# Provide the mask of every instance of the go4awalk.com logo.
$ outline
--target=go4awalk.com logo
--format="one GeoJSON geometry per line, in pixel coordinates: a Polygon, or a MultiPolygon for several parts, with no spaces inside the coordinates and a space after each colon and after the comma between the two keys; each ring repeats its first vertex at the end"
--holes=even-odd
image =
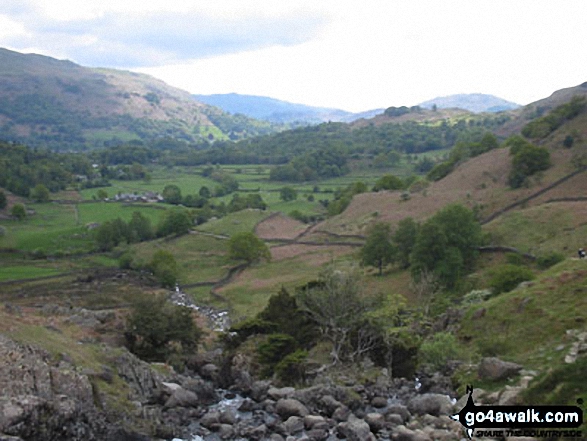
{"type": "Polygon", "coordinates": [[[456,421],[460,422],[464,427],[470,440],[474,434],[478,437],[493,437],[497,435],[514,436],[582,438],[582,432],[576,429],[583,424],[583,410],[577,406],[552,406],[548,405],[540,406],[478,406],[474,404],[472,396],[473,390],[472,386],[467,386],[468,399],[464,409],[451,417],[456,421]]]}

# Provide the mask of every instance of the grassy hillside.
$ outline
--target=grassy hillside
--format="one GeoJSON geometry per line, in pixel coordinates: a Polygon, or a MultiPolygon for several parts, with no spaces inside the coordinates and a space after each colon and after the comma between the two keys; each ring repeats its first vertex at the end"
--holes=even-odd
{"type": "Polygon", "coordinates": [[[87,148],[134,140],[148,140],[165,137],[191,142],[213,139],[237,138],[272,131],[271,125],[248,119],[236,119],[217,109],[195,101],[188,93],[169,86],[161,81],[146,75],[107,69],[93,69],[39,55],[26,55],[0,48],[0,133],[0,138],[21,142],[33,146],[45,146],[58,150],[87,148]]]}

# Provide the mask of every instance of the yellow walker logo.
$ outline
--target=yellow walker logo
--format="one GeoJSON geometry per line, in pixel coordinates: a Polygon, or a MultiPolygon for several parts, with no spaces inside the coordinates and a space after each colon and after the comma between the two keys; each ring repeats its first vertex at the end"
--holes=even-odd
{"type": "Polygon", "coordinates": [[[478,406],[474,404],[472,396],[473,390],[472,386],[467,386],[468,399],[465,407],[451,418],[463,425],[470,440],[474,435],[492,437],[499,433],[506,436],[561,437],[582,437],[582,431],[568,429],[576,429],[583,424],[583,410],[577,406],[507,406],[489,405],[478,406]]]}

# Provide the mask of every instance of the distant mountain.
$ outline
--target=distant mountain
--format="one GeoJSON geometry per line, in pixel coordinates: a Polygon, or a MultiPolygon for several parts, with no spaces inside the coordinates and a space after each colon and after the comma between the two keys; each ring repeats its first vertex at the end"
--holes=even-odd
{"type": "Polygon", "coordinates": [[[207,139],[239,138],[274,131],[270,124],[241,117],[235,118],[214,107],[197,102],[186,92],[172,87],[161,81],[147,75],[108,69],[94,69],[40,55],[24,54],[0,48],[0,139],[24,143],[31,146],[45,146],[57,150],[76,150],[114,144],[124,141],[169,138],[191,142],[207,139]]]}
{"type": "Polygon", "coordinates": [[[448,96],[435,98],[431,100],[420,103],[419,106],[430,109],[435,105],[439,108],[458,108],[477,113],[486,112],[497,112],[517,109],[521,105],[487,94],[457,94],[448,96]]]}
{"type": "Polygon", "coordinates": [[[315,124],[329,121],[338,122],[350,122],[360,118],[368,118],[384,111],[380,109],[354,114],[340,109],[316,107],[301,104],[297,104],[268,97],[230,93],[228,94],[192,95],[196,100],[222,109],[233,114],[241,114],[249,117],[274,123],[292,123],[315,124]]]}

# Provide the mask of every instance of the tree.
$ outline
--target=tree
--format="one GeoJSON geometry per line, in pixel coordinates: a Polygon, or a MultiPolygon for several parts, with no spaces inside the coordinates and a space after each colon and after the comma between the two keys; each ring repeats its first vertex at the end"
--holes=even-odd
{"type": "MultiPolygon", "coordinates": [[[[297,297],[298,303],[301,309],[306,311],[319,328],[321,333],[331,344],[331,354],[334,364],[345,359],[354,359],[357,354],[356,351],[359,347],[353,344],[353,335],[365,328],[367,314],[376,308],[377,303],[363,294],[361,280],[355,270],[343,271],[330,267],[320,275],[318,281],[308,285],[299,291],[297,297]]],[[[370,345],[363,342],[360,347],[359,354],[368,351],[370,345]]]]}
{"type": "Polygon", "coordinates": [[[189,356],[196,348],[201,336],[201,331],[194,322],[190,308],[176,306],[168,303],[164,296],[144,296],[133,304],[131,313],[127,321],[125,336],[129,350],[145,360],[162,362],[166,361],[175,353],[189,356]]]}
{"type": "Polygon", "coordinates": [[[282,187],[280,190],[280,199],[283,201],[289,201],[296,200],[298,195],[296,190],[294,188],[290,187],[282,187]]]}
{"type": "Polygon", "coordinates": [[[453,288],[464,273],[472,270],[478,253],[477,249],[481,244],[482,237],[481,228],[472,211],[458,204],[454,204],[446,207],[437,213],[420,227],[414,247],[411,255],[412,271],[413,278],[418,279],[423,271],[428,271],[434,273],[442,284],[449,288],[453,288]]]}
{"type": "Polygon", "coordinates": [[[393,242],[397,248],[398,253],[397,256],[402,267],[407,269],[410,265],[410,256],[415,245],[418,232],[418,224],[410,216],[401,220],[398,224],[398,226],[392,238],[393,242]]]}
{"type": "Polygon", "coordinates": [[[153,239],[154,234],[150,219],[146,217],[138,211],[132,213],[132,217],[128,224],[128,227],[130,231],[131,240],[132,242],[139,241],[139,242],[153,239]]]}
{"type": "Polygon", "coordinates": [[[202,198],[208,199],[211,197],[211,193],[210,189],[206,186],[202,186],[199,191],[199,196],[204,197],[202,198]]]}
{"type": "Polygon", "coordinates": [[[393,175],[384,175],[376,181],[374,188],[373,186],[373,191],[388,190],[399,190],[404,188],[404,182],[399,178],[393,175]]]}
{"type": "Polygon", "coordinates": [[[104,189],[100,189],[97,191],[97,195],[96,195],[99,200],[104,200],[108,198],[108,194],[104,189]]]}
{"type": "Polygon", "coordinates": [[[182,202],[182,197],[180,188],[176,185],[166,185],[162,193],[162,197],[164,198],[165,202],[170,204],[177,205],[182,202]]]}
{"type": "Polygon", "coordinates": [[[30,198],[34,200],[36,202],[45,202],[49,201],[50,197],[50,195],[49,191],[45,185],[42,184],[38,184],[31,190],[30,194],[30,198]]]}
{"type": "Polygon", "coordinates": [[[549,152],[546,148],[534,146],[533,144],[528,144],[521,147],[514,155],[512,162],[512,169],[509,176],[509,183],[512,188],[518,188],[523,185],[527,178],[528,177],[540,171],[548,169],[551,165],[549,152]]]}
{"type": "Polygon", "coordinates": [[[379,275],[382,275],[382,270],[383,266],[393,262],[397,254],[397,248],[392,244],[389,224],[381,223],[376,223],[371,229],[367,237],[366,242],[361,251],[361,256],[363,264],[371,266],[376,266],[379,270],[379,275]]]}
{"type": "Polygon", "coordinates": [[[7,204],[7,198],[5,194],[1,189],[0,191],[0,209],[2,209],[6,208],[7,204]]]}
{"type": "Polygon", "coordinates": [[[230,258],[238,260],[244,260],[250,263],[261,260],[271,260],[271,254],[266,244],[254,234],[250,232],[237,233],[229,239],[229,254],[230,258]]]}
{"type": "Polygon", "coordinates": [[[163,218],[157,228],[157,236],[161,237],[171,235],[173,234],[178,236],[180,235],[187,234],[193,225],[193,221],[187,209],[175,208],[170,210],[167,210],[163,218]]]}
{"type": "Polygon", "coordinates": [[[170,252],[163,250],[159,250],[154,253],[152,258],[148,265],[154,275],[161,284],[163,286],[169,288],[174,287],[177,281],[177,278],[179,271],[176,260],[170,252]]]}
{"type": "Polygon", "coordinates": [[[11,210],[11,215],[17,219],[19,221],[21,221],[25,219],[27,215],[25,206],[22,204],[17,204],[14,204],[11,210]]]}

